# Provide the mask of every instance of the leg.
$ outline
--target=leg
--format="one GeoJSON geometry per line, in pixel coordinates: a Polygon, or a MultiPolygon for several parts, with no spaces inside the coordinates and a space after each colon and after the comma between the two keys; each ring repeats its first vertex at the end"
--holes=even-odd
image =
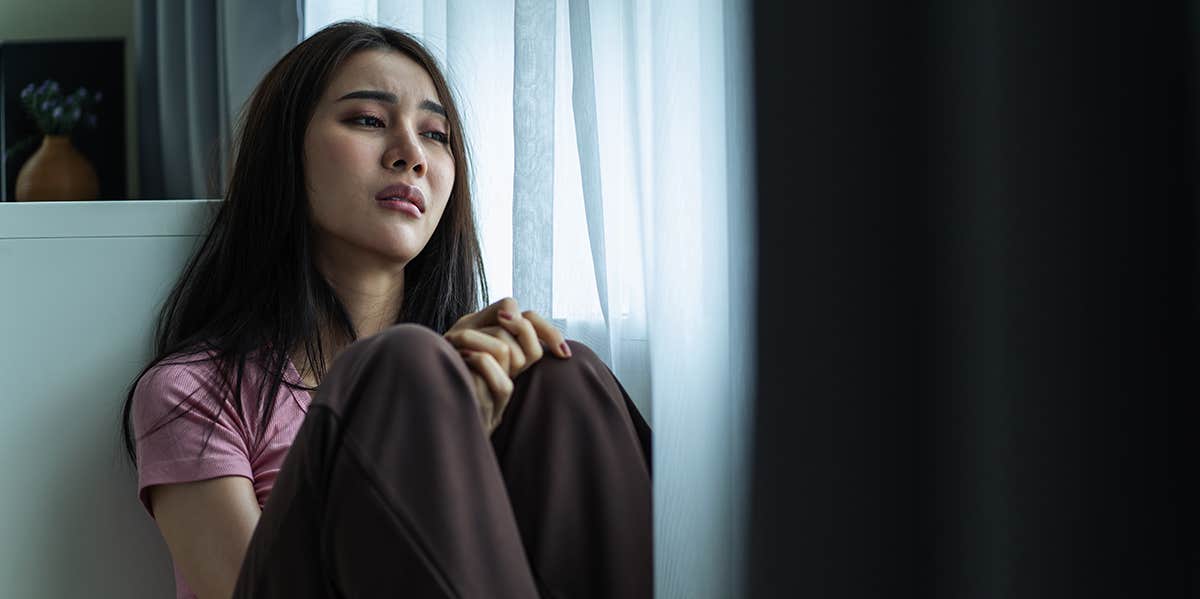
{"type": "Polygon", "coordinates": [[[650,429],[611,371],[586,345],[569,340],[573,356],[566,361],[548,355],[517,378],[512,400],[491,438],[530,562],[543,597],[580,598],[596,597],[632,599],[653,597],[653,575],[650,429]]]}
{"type": "Polygon", "coordinates": [[[379,596],[537,598],[537,594],[495,456],[479,423],[471,392],[469,371],[450,344],[432,330],[414,325],[399,325],[351,345],[339,357],[319,391],[289,453],[254,534],[240,573],[235,597],[374,597],[379,596]]]}

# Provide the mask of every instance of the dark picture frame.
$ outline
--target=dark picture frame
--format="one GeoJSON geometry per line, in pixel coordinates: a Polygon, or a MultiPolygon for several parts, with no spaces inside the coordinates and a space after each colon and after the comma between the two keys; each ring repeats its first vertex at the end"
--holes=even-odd
{"type": "Polygon", "coordinates": [[[21,166],[41,146],[42,134],[21,103],[20,91],[31,83],[38,85],[49,78],[57,81],[65,94],[82,86],[91,92],[100,91],[103,99],[95,108],[96,126],[93,130],[80,123],[71,133],[72,144],[92,163],[99,180],[99,200],[127,200],[125,97],[125,41],[122,37],[80,40],[0,41],[0,201],[14,201],[15,182],[21,166]]]}

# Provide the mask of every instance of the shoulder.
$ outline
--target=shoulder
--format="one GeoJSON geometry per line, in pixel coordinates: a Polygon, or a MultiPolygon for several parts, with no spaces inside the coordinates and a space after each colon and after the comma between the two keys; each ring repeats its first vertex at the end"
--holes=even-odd
{"type": "Polygon", "coordinates": [[[173,354],[159,361],[148,368],[138,381],[134,389],[133,402],[147,403],[156,399],[189,396],[201,391],[211,394],[215,392],[220,375],[214,352],[208,351],[173,354]]]}
{"type": "Polygon", "coordinates": [[[243,383],[241,390],[235,391],[236,380],[226,373],[214,350],[199,350],[172,354],[150,366],[136,383],[131,400],[132,419],[136,428],[153,428],[159,423],[187,414],[186,420],[213,421],[219,419],[241,418],[244,413],[243,391],[248,387],[243,383]]]}
{"type": "MultiPolygon", "coordinates": [[[[258,350],[246,356],[240,380],[235,365],[218,359],[218,352],[214,348],[173,354],[159,361],[146,370],[135,386],[132,400],[135,419],[144,422],[170,416],[185,411],[195,411],[209,420],[221,416],[253,421],[259,410],[257,398],[259,390],[271,388],[271,377],[261,365],[262,353],[258,350]]],[[[277,395],[286,395],[282,385],[277,395]]]]}
{"type": "Polygon", "coordinates": [[[254,444],[253,430],[247,423],[240,396],[232,395],[224,381],[213,352],[194,352],[170,355],[148,368],[139,380],[133,393],[130,422],[134,435],[139,485],[138,496],[152,517],[150,488],[156,485],[190,482],[235,475],[255,480],[251,463],[254,444]]]}

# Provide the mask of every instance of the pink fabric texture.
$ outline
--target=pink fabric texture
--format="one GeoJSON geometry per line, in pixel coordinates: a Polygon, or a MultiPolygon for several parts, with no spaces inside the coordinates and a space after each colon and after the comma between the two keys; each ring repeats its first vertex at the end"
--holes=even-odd
{"type": "MultiPolygon", "coordinates": [[[[273,412],[263,435],[259,434],[259,406],[254,393],[265,372],[248,360],[241,395],[234,399],[242,405],[242,417],[228,399],[209,354],[191,354],[184,356],[173,356],[163,362],[192,362],[184,364],[159,364],[149,370],[140,380],[134,392],[131,420],[135,435],[138,466],[138,499],[153,519],[148,489],[152,485],[198,481],[225,476],[243,476],[252,482],[260,509],[265,504],[286,455],[305,417],[311,399],[309,393],[282,386],[274,400],[273,412]],[[152,427],[161,427],[148,435],[152,427]],[[207,436],[207,445],[201,453],[207,436]]],[[[177,599],[192,599],[197,595],[186,585],[177,566],[174,570],[177,599]]],[[[299,383],[298,373],[289,360],[284,380],[299,383]]]]}

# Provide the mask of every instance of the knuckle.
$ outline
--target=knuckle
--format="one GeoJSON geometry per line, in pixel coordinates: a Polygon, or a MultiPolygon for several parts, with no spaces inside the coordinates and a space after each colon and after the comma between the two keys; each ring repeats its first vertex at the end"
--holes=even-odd
{"type": "Polygon", "coordinates": [[[536,312],[532,310],[526,310],[521,313],[523,317],[528,318],[532,317],[536,317],[538,316],[536,312]]]}

